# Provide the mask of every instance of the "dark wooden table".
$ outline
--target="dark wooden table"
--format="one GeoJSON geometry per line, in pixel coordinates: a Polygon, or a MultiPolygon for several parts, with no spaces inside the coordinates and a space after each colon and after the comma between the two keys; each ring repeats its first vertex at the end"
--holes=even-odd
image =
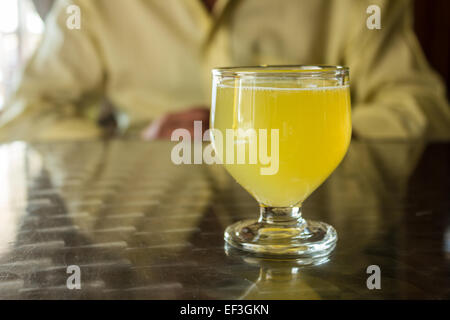
{"type": "Polygon", "coordinates": [[[223,233],[225,227],[237,219],[257,216],[257,203],[218,166],[194,165],[174,166],[170,160],[171,143],[162,142],[146,143],[136,141],[114,140],[105,141],[28,144],[20,142],[0,145],[0,299],[104,299],[108,298],[131,299],[371,299],[385,298],[402,299],[417,298],[450,299],[450,144],[426,144],[418,142],[353,142],[344,161],[328,180],[304,204],[304,217],[331,223],[337,230],[339,237],[338,245],[328,262],[315,266],[303,266],[296,260],[286,261],[260,259],[224,246],[223,233]],[[367,289],[367,267],[377,265],[381,272],[381,289],[367,289]],[[69,289],[67,283],[75,285],[69,265],[79,269],[81,289],[69,289]]]}

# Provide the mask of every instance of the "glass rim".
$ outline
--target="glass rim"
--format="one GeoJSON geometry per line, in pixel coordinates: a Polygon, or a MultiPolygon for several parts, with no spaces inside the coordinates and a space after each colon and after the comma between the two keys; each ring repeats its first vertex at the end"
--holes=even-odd
{"type": "Polygon", "coordinates": [[[322,76],[333,77],[348,77],[349,73],[349,67],[338,65],[323,65],[319,64],[317,65],[270,65],[248,66],[224,67],[213,68],[211,72],[213,76],[238,77],[245,76],[268,77],[293,77],[314,76],[318,77],[322,76]]]}

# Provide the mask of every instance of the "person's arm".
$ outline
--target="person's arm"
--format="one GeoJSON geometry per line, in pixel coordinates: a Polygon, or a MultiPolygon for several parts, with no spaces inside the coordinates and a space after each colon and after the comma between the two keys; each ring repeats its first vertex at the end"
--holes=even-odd
{"type": "Polygon", "coordinates": [[[364,1],[354,14],[359,21],[353,25],[353,30],[349,31],[349,42],[346,48],[345,60],[350,67],[350,74],[353,92],[352,100],[355,104],[353,115],[353,128],[357,137],[372,139],[384,139],[425,138],[435,140],[450,139],[450,110],[445,95],[445,89],[437,74],[429,67],[413,31],[412,18],[412,5],[410,1],[398,0],[394,1],[364,1]],[[371,4],[378,4],[381,8],[381,30],[369,30],[366,26],[365,20],[369,15],[365,13],[365,6],[371,4]]]}
{"type": "Polygon", "coordinates": [[[48,16],[44,36],[37,50],[27,64],[25,68],[17,90],[6,104],[0,115],[0,141],[23,140],[78,139],[95,137],[100,135],[101,131],[95,122],[94,116],[88,114],[92,109],[95,96],[99,96],[103,80],[102,66],[92,30],[95,11],[90,7],[88,1],[58,1],[48,16]],[[81,7],[81,29],[70,29],[65,25],[69,15],[66,11],[67,7],[74,3],[81,7]]]}

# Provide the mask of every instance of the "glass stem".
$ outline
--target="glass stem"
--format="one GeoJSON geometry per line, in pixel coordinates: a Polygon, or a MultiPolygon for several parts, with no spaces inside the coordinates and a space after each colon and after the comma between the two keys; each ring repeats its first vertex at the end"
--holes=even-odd
{"type": "Polygon", "coordinates": [[[305,221],[302,217],[301,206],[293,207],[269,207],[260,205],[260,213],[259,222],[271,225],[274,227],[280,227],[284,228],[291,227],[298,227],[305,223],[305,221]]]}

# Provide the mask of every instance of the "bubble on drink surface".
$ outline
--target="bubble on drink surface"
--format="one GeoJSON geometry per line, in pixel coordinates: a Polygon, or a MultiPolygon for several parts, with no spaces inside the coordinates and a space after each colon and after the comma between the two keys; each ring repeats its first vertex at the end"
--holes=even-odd
{"type": "Polygon", "coordinates": [[[227,88],[237,90],[242,90],[275,91],[294,91],[331,90],[347,89],[350,85],[346,84],[342,84],[342,81],[338,79],[321,79],[305,81],[304,79],[294,80],[289,79],[281,82],[279,79],[275,79],[265,80],[261,79],[262,80],[241,80],[237,84],[235,80],[225,80],[216,86],[220,88],[227,88]]]}

